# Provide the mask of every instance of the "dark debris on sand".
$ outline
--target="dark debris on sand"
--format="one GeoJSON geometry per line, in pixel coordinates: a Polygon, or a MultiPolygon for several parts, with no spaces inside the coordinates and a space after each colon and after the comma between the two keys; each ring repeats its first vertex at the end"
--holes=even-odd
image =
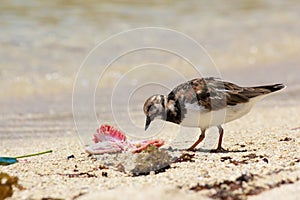
{"type": "Polygon", "coordinates": [[[194,158],[195,156],[195,154],[184,153],[182,154],[181,155],[181,156],[177,158],[172,162],[174,163],[189,162],[195,162],[194,158]]]}
{"type": "Polygon", "coordinates": [[[252,153],[242,156],[243,159],[238,160],[233,158],[229,156],[224,156],[220,158],[220,161],[223,162],[228,161],[228,162],[233,164],[237,166],[238,165],[244,164],[248,164],[250,162],[259,162],[261,160],[266,163],[269,163],[269,160],[265,157],[267,156],[259,155],[258,155],[254,153],[252,153]]]}
{"type": "Polygon", "coordinates": [[[211,190],[212,188],[212,193],[208,196],[214,199],[227,200],[242,200],[247,199],[247,196],[256,195],[257,195],[266,190],[281,186],[281,185],[286,184],[291,184],[295,182],[289,179],[285,180],[281,180],[271,185],[269,185],[265,187],[260,186],[256,186],[253,182],[255,178],[260,176],[256,175],[249,173],[251,174],[243,174],[235,179],[234,181],[230,180],[225,180],[219,183],[207,184],[202,185],[198,183],[196,186],[190,188],[190,190],[192,190],[196,192],[204,190],[211,190]]]}
{"type": "Polygon", "coordinates": [[[82,172],[78,173],[70,173],[64,174],[60,173],[57,175],[66,176],[69,178],[97,178],[97,177],[96,175],[89,172],[82,172]]]}
{"type": "Polygon", "coordinates": [[[252,190],[250,190],[246,193],[243,192],[243,182],[248,182],[254,179],[254,175],[250,174],[251,175],[243,174],[241,176],[237,177],[234,181],[228,180],[224,180],[223,182],[219,183],[201,185],[199,184],[191,188],[190,189],[197,192],[203,190],[207,190],[214,189],[214,193],[210,195],[210,197],[215,199],[230,200],[235,199],[239,200],[240,199],[244,199],[244,195],[249,195],[249,193],[253,194],[257,193],[257,194],[261,192],[262,188],[258,187],[252,190]]]}
{"type": "Polygon", "coordinates": [[[293,139],[289,137],[285,137],[285,138],[279,140],[281,143],[282,141],[287,142],[293,140],[293,139]]]}
{"type": "Polygon", "coordinates": [[[0,172],[0,200],[10,197],[13,195],[13,187],[15,187],[21,190],[26,189],[19,185],[18,181],[18,177],[14,176],[11,176],[6,173],[4,173],[0,172]]]}

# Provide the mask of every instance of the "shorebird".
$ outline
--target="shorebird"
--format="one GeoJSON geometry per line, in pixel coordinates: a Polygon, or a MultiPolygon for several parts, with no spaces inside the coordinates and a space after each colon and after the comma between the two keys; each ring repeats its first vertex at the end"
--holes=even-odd
{"type": "Polygon", "coordinates": [[[181,84],[176,87],[167,95],[162,95],[160,94],[151,96],[145,101],[143,109],[146,116],[145,131],[154,119],[159,119],[163,120],[187,127],[197,127],[201,129],[201,133],[197,141],[190,147],[186,150],[194,150],[197,145],[204,139],[206,130],[211,127],[217,127],[219,131],[219,137],[217,149],[213,151],[220,152],[225,150],[222,146],[223,131],[222,124],[235,120],[247,114],[251,109],[255,103],[270,94],[286,87],[282,84],[276,84],[251,87],[242,87],[230,82],[224,81],[218,78],[209,77],[207,78],[197,78],[181,84]]]}

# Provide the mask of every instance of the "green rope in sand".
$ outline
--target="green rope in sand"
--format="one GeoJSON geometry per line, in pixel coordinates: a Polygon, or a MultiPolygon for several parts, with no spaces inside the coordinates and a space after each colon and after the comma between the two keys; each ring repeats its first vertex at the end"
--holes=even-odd
{"type": "Polygon", "coordinates": [[[53,150],[49,150],[47,151],[40,152],[38,153],[25,155],[16,157],[0,157],[0,165],[8,165],[13,164],[18,162],[18,160],[16,159],[29,157],[41,155],[44,154],[53,152],[51,151],[53,150]]]}
{"type": "Polygon", "coordinates": [[[40,152],[38,153],[25,155],[16,157],[14,157],[18,159],[19,158],[23,158],[35,156],[44,154],[49,153],[53,152],[51,151],[53,150],[47,150],[49,151],[40,152]]]}

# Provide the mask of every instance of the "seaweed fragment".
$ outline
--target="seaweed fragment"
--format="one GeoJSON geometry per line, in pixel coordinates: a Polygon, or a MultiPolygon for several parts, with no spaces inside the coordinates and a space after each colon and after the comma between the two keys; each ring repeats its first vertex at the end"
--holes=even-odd
{"type": "Polygon", "coordinates": [[[75,158],[75,156],[73,154],[68,156],[67,157],[68,160],[71,159],[75,158]]]}
{"type": "Polygon", "coordinates": [[[241,156],[244,158],[253,159],[259,157],[259,156],[254,153],[249,153],[251,154],[241,156]]]}
{"type": "Polygon", "coordinates": [[[221,162],[223,162],[227,160],[231,160],[233,158],[229,156],[224,156],[220,158],[221,162]]]}
{"type": "Polygon", "coordinates": [[[195,157],[195,154],[184,153],[179,156],[181,157],[176,158],[174,161],[174,163],[189,162],[196,162],[192,159],[195,157]]]}
{"type": "Polygon", "coordinates": [[[73,200],[75,200],[84,195],[88,193],[86,192],[80,192],[80,193],[76,195],[71,198],[73,200]]]}
{"type": "Polygon", "coordinates": [[[248,182],[253,180],[254,176],[253,174],[242,174],[241,176],[237,177],[234,181],[228,180],[223,180],[225,181],[218,183],[201,185],[199,184],[189,189],[197,192],[203,190],[205,190],[214,189],[214,193],[208,196],[214,199],[230,200],[234,199],[238,200],[245,199],[245,194],[246,196],[249,192],[254,193],[258,191],[261,192],[261,188],[259,187],[255,188],[255,192],[252,190],[245,192],[243,186],[243,182],[248,182]]]}
{"type": "Polygon", "coordinates": [[[263,158],[262,160],[267,163],[269,163],[268,159],[267,158],[263,158]]]}
{"type": "Polygon", "coordinates": [[[58,175],[67,176],[69,178],[96,178],[98,177],[94,174],[92,174],[88,172],[79,172],[81,173],[76,173],[70,174],[72,173],[63,174],[59,173],[58,175]]]}
{"type": "Polygon", "coordinates": [[[136,165],[135,166],[131,171],[134,177],[135,176],[145,175],[149,175],[152,170],[156,174],[161,172],[165,172],[165,170],[170,168],[171,159],[172,159],[171,155],[165,150],[158,149],[156,146],[150,145],[143,151],[138,155],[135,161],[136,165]]]}
{"type": "Polygon", "coordinates": [[[278,140],[282,142],[282,141],[287,142],[292,140],[293,139],[289,137],[285,137],[285,138],[278,140]]]}
{"type": "Polygon", "coordinates": [[[108,177],[108,173],[107,172],[103,172],[101,173],[102,177],[108,177]]]}
{"type": "Polygon", "coordinates": [[[99,169],[101,170],[106,169],[110,169],[105,165],[99,165],[99,169]]]}
{"type": "Polygon", "coordinates": [[[4,173],[0,172],[0,200],[2,200],[13,195],[13,186],[21,190],[24,189],[21,185],[18,184],[18,177],[14,176],[11,176],[6,173],[4,173]]]}
{"type": "MultiPolygon", "coordinates": [[[[229,156],[225,156],[220,158],[220,161],[223,162],[227,161],[228,159],[228,162],[233,164],[237,166],[237,165],[244,164],[248,164],[250,160],[252,160],[258,158],[259,158],[266,163],[268,163],[269,162],[267,158],[266,157],[262,155],[258,155],[254,153],[251,153],[247,155],[243,155],[242,158],[244,159],[240,160],[236,160],[229,156]]],[[[260,160],[256,160],[253,162],[257,162],[260,160]]]]}
{"type": "Polygon", "coordinates": [[[198,183],[196,186],[190,188],[190,190],[192,190],[196,192],[204,190],[208,190],[212,189],[212,193],[208,196],[214,199],[229,200],[240,200],[247,199],[247,196],[255,195],[259,194],[264,191],[286,184],[291,184],[295,182],[289,179],[284,179],[275,183],[271,185],[267,185],[266,187],[258,186],[252,185],[254,184],[249,184],[249,182],[253,181],[256,175],[249,173],[251,174],[243,174],[235,179],[234,181],[230,180],[225,180],[219,183],[207,184],[202,185],[198,183]],[[248,187],[246,189],[244,183],[248,183],[248,187]]]}

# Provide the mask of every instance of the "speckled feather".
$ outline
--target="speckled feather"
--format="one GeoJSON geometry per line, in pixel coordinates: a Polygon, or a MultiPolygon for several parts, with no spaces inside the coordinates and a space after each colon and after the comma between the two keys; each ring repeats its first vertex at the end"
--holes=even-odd
{"type": "Polygon", "coordinates": [[[145,131],[154,119],[160,119],[181,125],[187,127],[197,127],[201,129],[201,133],[198,139],[188,150],[194,150],[199,143],[204,140],[206,130],[211,127],[217,127],[219,132],[218,146],[215,151],[218,152],[222,152],[226,151],[222,146],[222,140],[224,131],[221,125],[239,118],[247,114],[251,109],[255,103],[271,93],[279,90],[285,87],[283,84],[276,84],[264,86],[250,87],[242,87],[226,81],[223,81],[217,78],[210,77],[208,78],[199,78],[188,81],[177,86],[167,95],[153,95],[147,99],[144,105],[144,112],[146,116],[145,131]]]}
{"type": "MultiPolygon", "coordinates": [[[[218,79],[216,78],[210,77],[208,78],[199,78],[188,81],[179,85],[170,92],[168,96],[168,101],[174,100],[174,101],[178,100],[181,103],[188,103],[192,104],[196,102],[210,111],[213,110],[218,110],[224,108],[229,105],[236,105],[240,103],[244,103],[248,102],[250,98],[256,97],[261,95],[270,93],[274,91],[273,87],[268,86],[254,87],[241,87],[235,84],[218,79]]],[[[276,85],[281,85],[280,83],[276,85]]]]}
{"type": "Polygon", "coordinates": [[[247,103],[253,98],[260,96],[262,96],[281,89],[285,87],[285,86],[281,84],[253,87],[242,87],[235,84],[212,77],[206,78],[196,78],[181,84],[174,88],[167,96],[161,95],[155,95],[151,97],[145,102],[144,109],[144,113],[149,113],[151,108],[152,109],[157,111],[151,115],[151,121],[158,116],[162,116],[162,119],[178,124],[180,124],[188,111],[187,104],[192,105],[198,109],[202,108],[205,112],[216,111],[223,109],[229,106],[235,106],[240,104],[247,103]]]}

